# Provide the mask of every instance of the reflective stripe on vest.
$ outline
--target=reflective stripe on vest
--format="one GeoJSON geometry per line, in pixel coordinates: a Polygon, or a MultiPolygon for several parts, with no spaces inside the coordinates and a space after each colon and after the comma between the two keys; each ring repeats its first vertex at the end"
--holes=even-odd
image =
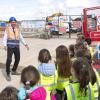
{"type": "Polygon", "coordinates": [[[69,84],[69,86],[72,96],[72,100],[75,100],[75,95],[74,90],[71,84],[69,84]]]}
{"type": "Polygon", "coordinates": [[[46,85],[41,84],[43,85],[40,86],[49,87],[54,86],[56,84],[54,83],[46,85]]]}
{"type": "Polygon", "coordinates": [[[69,81],[68,77],[67,79],[60,79],[57,81],[62,83],[68,81],[69,81]]]}
{"type": "Polygon", "coordinates": [[[91,92],[90,86],[88,84],[88,98],[89,96],[88,100],[92,100],[91,97],[92,97],[91,92]]]}
{"type": "Polygon", "coordinates": [[[57,80],[57,84],[56,88],[59,90],[63,91],[67,84],[68,85],[69,84],[69,80],[73,77],[69,76],[68,78],[60,77],[58,74],[58,64],[57,66],[57,77],[58,75],[57,80]]]}
{"type": "Polygon", "coordinates": [[[98,72],[97,73],[96,69],[93,69],[96,75],[97,80],[93,87],[94,87],[94,90],[95,100],[98,100],[98,94],[100,83],[100,78],[98,72]]]}
{"type": "Polygon", "coordinates": [[[95,100],[98,100],[95,98],[98,98],[98,90],[96,82],[94,85],[91,84],[91,82],[88,84],[92,86],[91,88],[93,89],[94,95],[95,100]]]}
{"type": "Polygon", "coordinates": [[[56,86],[57,80],[57,75],[55,71],[55,75],[49,76],[45,76],[41,74],[40,73],[41,79],[41,85],[45,87],[50,88],[54,86],[56,86]]]}
{"type": "Polygon", "coordinates": [[[11,45],[16,45],[14,46],[19,45],[19,40],[7,40],[7,44],[8,46],[11,45]]]}
{"type": "MultiPolygon", "coordinates": [[[[52,84],[49,84],[50,82],[50,80],[42,80],[45,81],[46,81],[46,85],[45,82],[41,83],[44,85],[41,86],[50,86],[48,87],[55,85],[55,75],[52,76],[54,81],[52,84]],[[49,83],[48,82],[49,81],[49,83]]],[[[41,76],[46,78],[48,77],[44,76],[43,75],[41,76]]],[[[50,75],[50,77],[51,77],[51,76],[50,75]]],[[[48,78],[49,79],[49,76],[48,78]]]]}
{"type": "Polygon", "coordinates": [[[94,100],[94,94],[93,96],[94,92],[91,90],[91,86],[89,84],[88,89],[87,91],[88,95],[85,96],[82,92],[81,96],[79,92],[80,90],[79,91],[80,85],[79,87],[77,83],[74,84],[70,84],[65,87],[65,88],[67,95],[67,100],[90,100],[94,100]],[[76,84],[76,85],[75,86],[75,84],[76,84]],[[87,98],[88,99],[86,99],[86,98],[87,98]]]}
{"type": "Polygon", "coordinates": [[[96,75],[97,81],[96,83],[97,85],[99,91],[100,82],[100,78],[98,72],[95,70],[94,70],[96,75]]]}
{"type": "MultiPolygon", "coordinates": [[[[74,90],[71,84],[69,84],[69,87],[71,91],[72,96],[72,100],[75,100],[75,95],[74,90]]],[[[88,95],[89,99],[87,100],[92,100],[91,97],[91,90],[89,85],[88,87],[88,95]]]]}

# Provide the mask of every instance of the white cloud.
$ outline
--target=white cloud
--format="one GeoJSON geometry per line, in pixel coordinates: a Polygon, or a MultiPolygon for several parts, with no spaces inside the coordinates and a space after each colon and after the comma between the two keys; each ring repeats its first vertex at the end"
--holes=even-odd
{"type": "Polygon", "coordinates": [[[39,0],[40,3],[44,5],[51,4],[51,2],[54,0],[39,0]]]}
{"type": "Polygon", "coordinates": [[[65,10],[66,8],[63,2],[59,2],[58,5],[59,10],[65,10]]]}
{"type": "MultiPolygon", "coordinates": [[[[10,20],[8,19],[12,16],[14,16],[19,20],[26,19],[30,19],[34,18],[34,17],[36,14],[35,15],[36,11],[35,12],[34,7],[17,7],[11,6],[13,7],[5,6],[4,7],[0,7],[0,16],[1,14],[0,19],[6,20],[10,20]]],[[[38,14],[37,13],[37,15],[38,15],[38,14]]]]}
{"type": "Polygon", "coordinates": [[[90,5],[90,1],[88,0],[67,0],[65,1],[66,7],[89,7],[90,5]]]}
{"type": "Polygon", "coordinates": [[[16,4],[17,5],[13,5],[13,6],[9,4],[8,6],[8,4],[0,5],[0,19],[4,19],[8,20],[10,18],[8,17],[14,16],[18,19],[21,20],[25,19],[29,19],[40,18],[48,16],[56,12],[60,12],[59,11],[65,14],[79,14],[77,13],[81,14],[82,13],[82,9],[86,7],[94,6],[99,5],[100,7],[100,1],[98,0],[63,0],[65,1],[59,0],[38,0],[32,3],[32,1],[35,1],[33,0],[28,1],[30,2],[26,1],[28,2],[25,1],[25,3],[18,5],[20,4],[16,2],[18,1],[15,2],[16,4]]]}

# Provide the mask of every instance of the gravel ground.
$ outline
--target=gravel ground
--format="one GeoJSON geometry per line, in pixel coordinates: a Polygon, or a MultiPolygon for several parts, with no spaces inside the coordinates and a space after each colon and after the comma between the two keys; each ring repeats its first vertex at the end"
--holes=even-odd
{"type": "MultiPolygon", "coordinates": [[[[38,58],[38,54],[41,49],[46,48],[50,51],[53,58],[54,60],[55,58],[55,51],[56,47],[62,44],[67,46],[73,43],[75,43],[75,37],[77,36],[72,36],[74,37],[70,39],[66,37],[55,37],[51,39],[46,40],[44,39],[29,38],[25,38],[25,39],[28,44],[30,48],[28,52],[27,49],[22,45],[20,46],[21,52],[21,59],[18,67],[18,71],[22,72],[21,71],[22,69],[28,65],[35,65],[33,66],[37,67],[39,63],[37,59],[38,58]]],[[[0,45],[0,91],[7,86],[14,86],[18,88],[20,85],[20,76],[11,76],[12,79],[11,82],[7,82],[5,78],[6,73],[5,72],[5,68],[6,56],[6,52],[3,48],[1,44],[0,45]]],[[[12,63],[13,65],[14,60],[13,58],[12,63]]],[[[0,39],[0,43],[2,40],[3,39],[0,39]]]]}

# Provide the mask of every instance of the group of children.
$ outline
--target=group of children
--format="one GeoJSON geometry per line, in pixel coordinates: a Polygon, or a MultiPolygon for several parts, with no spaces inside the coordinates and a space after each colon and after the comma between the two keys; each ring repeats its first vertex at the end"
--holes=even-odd
{"type": "Polygon", "coordinates": [[[56,48],[56,57],[55,61],[52,61],[52,58],[50,53],[49,50],[45,49],[40,50],[39,54],[38,59],[40,63],[37,69],[35,66],[30,65],[24,68],[21,73],[21,83],[22,83],[19,89],[17,89],[13,87],[7,87],[1,92],[0,96],[0,100],[100,100],[100,78],[98,73],[93,67],[93,62],[92,58],[93,58],[92,50],[90,50],[90,46],[89,45],[90,41],[85,40],[83,36],[78,36],[76,43],[77,44],[71,44],[68,49],[65,45],[61,45],[56,48]]]}

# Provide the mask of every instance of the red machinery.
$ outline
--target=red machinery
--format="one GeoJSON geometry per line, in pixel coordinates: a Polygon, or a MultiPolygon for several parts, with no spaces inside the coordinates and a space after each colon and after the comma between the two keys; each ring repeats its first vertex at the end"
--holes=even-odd
{"type": "Polygon", "coordinates": [[[83,33],[86,39],[88,39],[88,38],[92,40],[93,41],[100,41],[100,6],[96,7],[87,8],[83,9],[83,27],[82,27],[83,29],[83,33]]]}

